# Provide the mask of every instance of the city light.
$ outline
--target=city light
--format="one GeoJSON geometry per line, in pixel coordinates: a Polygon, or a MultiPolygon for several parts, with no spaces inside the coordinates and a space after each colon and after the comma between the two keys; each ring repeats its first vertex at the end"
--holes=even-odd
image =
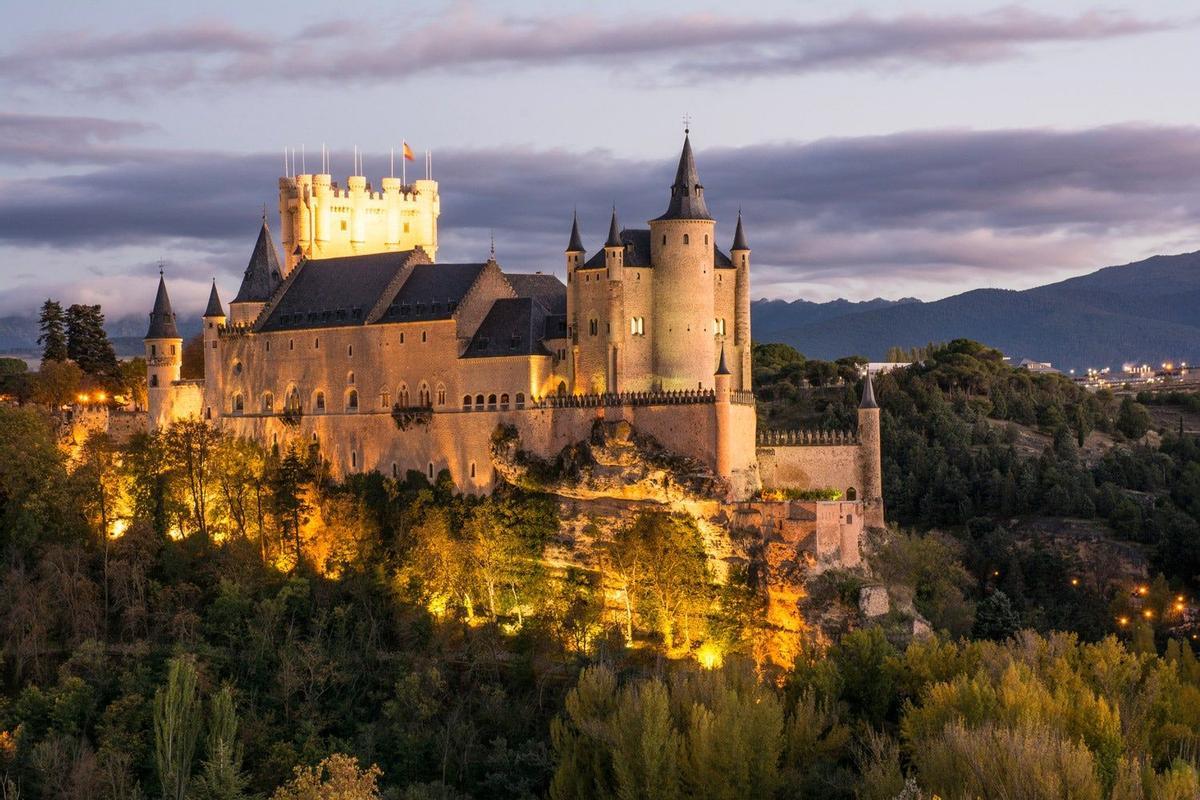
{"type": "Polygon", "coordinates": [[[695,655],[698,663],[703,669],[710,670],[720,668],[723,663],[723,654],[720,648],[716,644],[711,641],[707,641],[698,648],[695,655]]]}
{"type": "Polygon", "coordinates": [[[1078,586],[1080,582],[1078,578],[1076,577],[1072,577],[1074,578],[1071,578],[1070,582],[1072,586],[1078,586]]]}
{"type": "Polygon", "coordinates": [[[1146,619],[1151,619],[1153,616],[1153,611],[1150,609],[1145,609],[1143,612],[1143,617],[1146,619]]]}
{"type": "Polygon", "coordinates": [[[1130,619],[1126,616],[1120,616],[1117,621],[1119,625],[1124,626],[1128,625],[1130,619]]]}

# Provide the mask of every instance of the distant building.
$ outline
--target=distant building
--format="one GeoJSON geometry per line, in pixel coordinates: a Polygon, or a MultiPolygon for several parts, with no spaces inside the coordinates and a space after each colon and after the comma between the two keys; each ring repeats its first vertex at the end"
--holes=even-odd
{"type": "Polygon", "coordinates": [[[876,375],[886,373],[893,370],[911,366],[913,362],[909,361],[887,361],[883,362],[869,362],[866,366],[867,374],[876,375]]]}
{"type": "Polygon", "coordinates": [[[1036,361],[1026,358],[1019,361],[1018,368],[1027,370],[1036,373],[1045,373],[1060,374],[1060,370],[1054,368],[1051,362],[1044,362],[1036,361]]]}

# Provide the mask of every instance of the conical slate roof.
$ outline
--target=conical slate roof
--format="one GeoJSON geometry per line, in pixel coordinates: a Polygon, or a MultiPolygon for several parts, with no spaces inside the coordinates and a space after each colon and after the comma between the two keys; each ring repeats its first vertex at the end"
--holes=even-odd
{"type": "Polygon", "coordinates": [[[703,195],[703,187],[699,181],[689,137],[685,133],[685,139],[674,183],[671,188],[671,199],[667,211],[657,220],[687,219],[708,220],[712,219],[707,209],[703,195]]]}
{"type": "Polygon", "coordinates": [[[870,370],[868,369],[864,379],[864,383],[862,395],[859,407],[865,409],[873,409],[878,407],[874,394],[870,370]]]}
{"type": "Polygon", "coordinates": [[[226,316],[222,306],[214,279],[210,293],[207,306],[203,316],[207,318],[210,317],[222,317],[226,316]]]}
{"type": "Polygon", "coordinates": [[[282,280],[282,272],[278,255],[274,246],[268,226],[264,219],[253,251],[237,294],[232,303],[249,302],[265,302],[270,299],[275,289],[282,280]]]}
{"type": "Polygon", "coordinates": [[[577,252],[584,253],[584,248],[582,244],[578,224],[577,213],[573,215],[573,221],[569,244],[566,250],[567,253],[577,252]]]}
{"type": "Polygon", "coordinates": [[[623,243],[621,239],[615,206],[614,206],[611,219],[608,237],[605,243],[605,247],[624,247],[623,243]]]}
{"type": "Polygon", "coordinates": [[[157,339],[180,338],[176,324],[175,315],[172,309],[162,273],[160,271],[160,280],[153,310],[150,314],[150,324],[145,339],[157,339]]]}
{"type": "Polygon", "coordinates": [[[717,369],[715,375],[719,376],[724,375],[730,375],[731,373],[726,363],[726,360],[724,343],[722,343],[720,354],[719,364],[717,369]]]}
{"type": "Polygon", "coordinates": [[[737,222],[731,251],[746,250],[750,249],[746,241],[743,228],[741,212],[739,210],[737,222]]]}

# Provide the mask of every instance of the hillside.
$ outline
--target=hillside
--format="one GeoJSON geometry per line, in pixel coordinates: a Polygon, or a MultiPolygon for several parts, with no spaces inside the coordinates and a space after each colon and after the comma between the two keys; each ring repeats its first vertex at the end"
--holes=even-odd
{"type": "Polygon", "coordinates": [[[1200,360],[1200,252],[1169,256],[1161,256],[1022,291],[978,289],[931,303],[915,301],[879,304],[865,309],[840,301],[849,312],[815,320],[806,307],[782,304],[797,311],[788,325],[778,302],[759,301],[753,305],[755,339],[788,343],[813,358],[834,358],[853,353],[877,359],[892,345],[907,347],[964,337],[989,342],[1014,358],[1028,357],[1051,362],[1062,368],[1117,367],[1124,361],[1200,360]],[[759,329],[759,316],[767,323],[759,329]]]}

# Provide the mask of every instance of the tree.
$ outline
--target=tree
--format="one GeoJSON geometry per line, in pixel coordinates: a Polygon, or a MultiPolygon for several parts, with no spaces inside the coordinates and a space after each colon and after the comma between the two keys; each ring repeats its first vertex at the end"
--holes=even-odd
{"type": "Polygon", "coordinates": [[[1116,429],[1130,439],[1136,440],[1141,438],[1151,428],[1152,420],[1147,409],[1129,396],[1125,396],[1122,401],[1117,414],[1116,429]]]}
{"type": "Polygon", "coordinates": [[[231,686],[225,685],[210,701],[205,756],[191,795],[194,800],[241,800],[246,797],[247,778],[241,773],[242,749],[236,739],[237,719],[231,686]]]}
{"type": "Polygon", "coordinates": [[[58,409],[73,402],[77,397],[84,374],[76,364],[66,361],[44,361],[34,379],[33,398],[35,402],[53,409],[58,409]]]}
{"type": "Polygon", "coordinates": [[[1014,609],[1007,594],[997,588],[977,606],[975,623],[972,633],[975,638],[997,640],[1003,640],[1013,635],[1020,627],[1020,617],[1014,609]]]}
{"type": "Polygon", "coordinates": [[[146,408],[148,396],[147,379],[147,367],[145,359],[141,357],[136,357],[119,363],[120,388],[133,403],[135,410],[142,410],[146,408]]]}
{"type": "Polygon", "coordinates": [[[270,481],[272,500],[272,509],[278,521],[283,539],[291,539],[294,545],[295,562],[294,569],[299,569],[302,559],[301,539],[302,527],[312,509],[306,497],[307,485],[312,479],[312,466],[308,458],[293,445],[289,447],[282,459],[278,461],[271,473],[270,481]]]}
{"type": "Polygon", "coordinates": [[[76,362],[85,374],[114,384],[119,381],[119,370],[115,352],[104,329],[104,318],[99,305],[73,304],[66,311],[66,349],[68,357],[76,362]]]}
{"type": "Polygon", "coordinates": [[[164,800],[186,800],[193,760],[201,725],[201,714],[195,663],[190,656],[178,656],[169,662],[167,683],[155,692],[154,702],[155,764],[164,800]]]}
{"type": "Polygon", "coordinates": [[[192,379],[201,379],[205,378],[204,369],[204,343],[202,334],[198,334],[184,343],[181,355],[181,378],[185,380],[192,379]]]}
{"type": "Polygon", "coordinates": [[[190,502],[194,521],[205,545],[209,545],[208,514],[208,499],[212,490],[210,486],[211,458],[221,438],[220,434],[204,420],[188,419],[172,423],[165,433],[164,446],[169,468],[183,479],[190,502]]]}
{"type": "Polygon", "coordinates": [[[272,800],[379,800],[378,778],[383,774],[376,764],[364,770],[359,767],[357,759],[351,756],[336,753],[324,759],[315,767],[296,766],[294,770],[294,778],[288,783],[278,788],[272,796],[272,800]]]}
{"type": "Polygon", "coordinates": [[[61,304],[48,298],[42,306],[39,321],[39,325],[41,332],[38,338],[38,343],[43,349],[42,359],[43,365],[47,362],[61,362],[66,361],[68,357],[67,338],[65,328],[65,318],[61,304]]]}

